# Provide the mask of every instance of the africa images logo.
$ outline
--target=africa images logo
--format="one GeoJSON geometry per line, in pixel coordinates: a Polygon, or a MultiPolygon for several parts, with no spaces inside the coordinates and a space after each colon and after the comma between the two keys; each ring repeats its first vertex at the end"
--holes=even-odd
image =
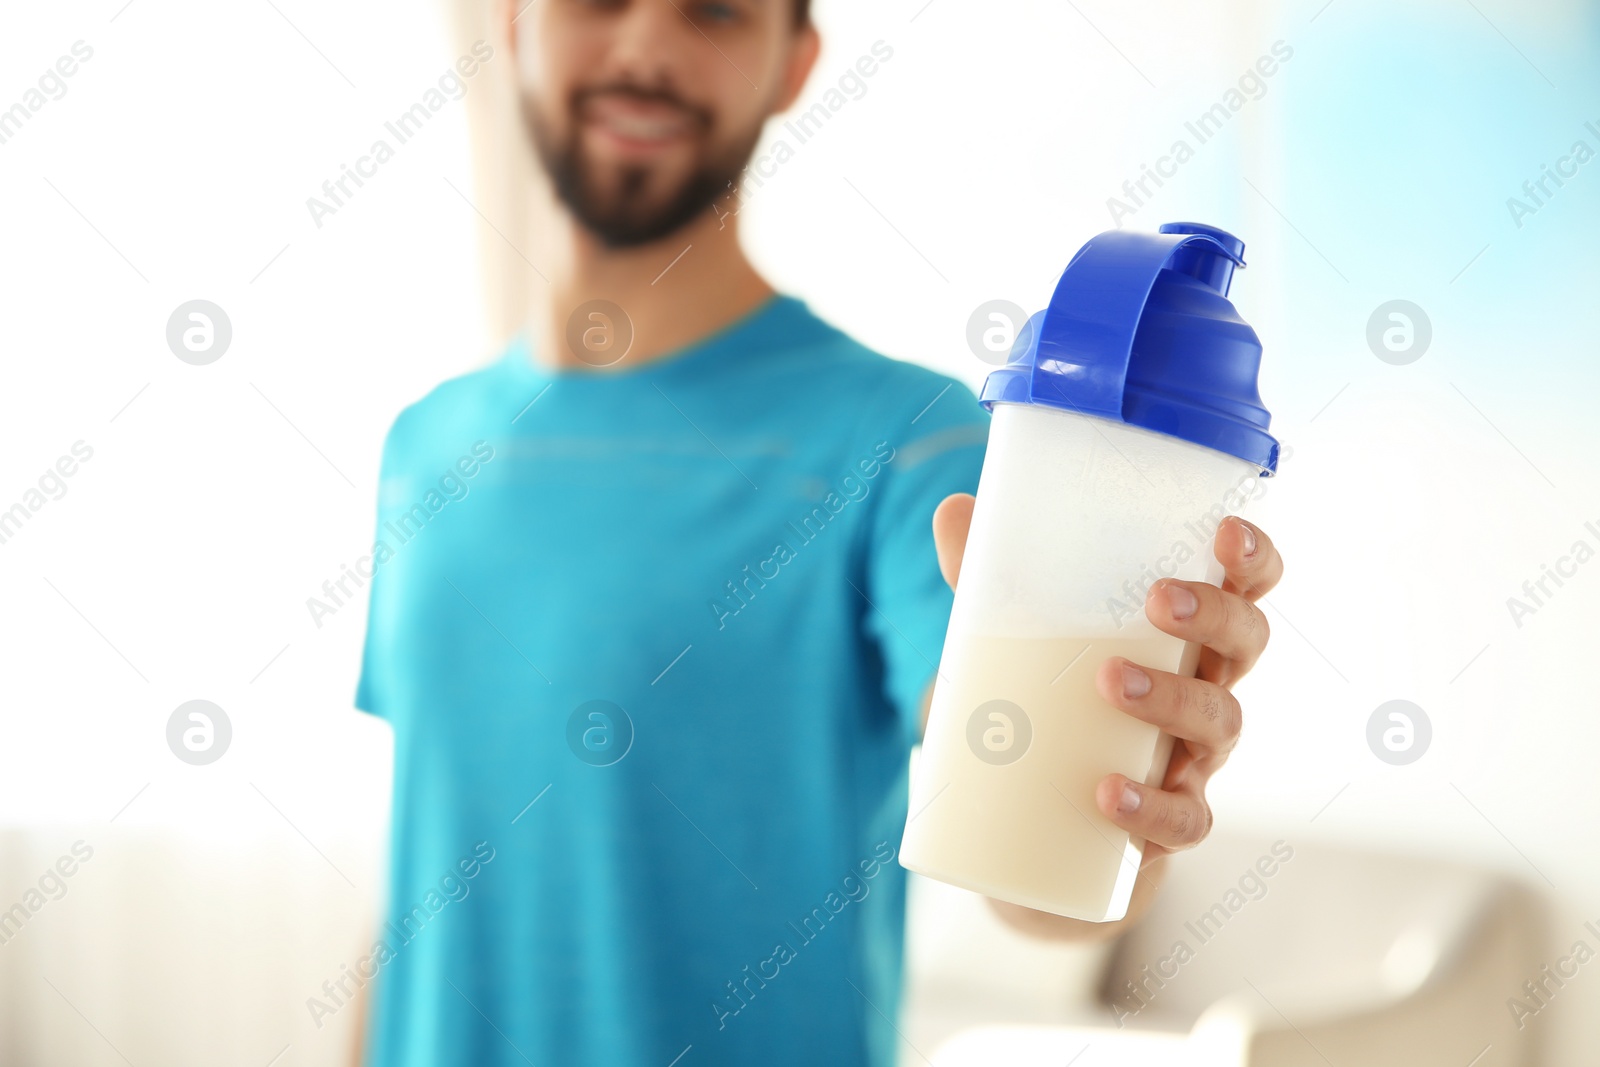
{"type": "Polygon", "coordinates": [[[781,940],[775,943],[769,956],[759,961],[754,968],[747,964],[742,969],[742,977],[725,982],[726,993],[711,1001],[710,1007],[720,1030],[726,1029],[728,1020],[742,1012],[769,983],[780,977],[783,968],[798,958],[800,951],[821,935],[831,921],[850,905],[864,900],[871,892],[871,882],[895,857],[896,849],[885,840],[874,845],[872,856],[859,862],[854,870],[844,876],[837,889],[828,891],[821,904],[815,906],[797,922],[789,920],[781,940]]]}
{"type": "Polygon", "coordinates": [[[781,568],[795,560],[802,549],[820,536],[831,521],[849,505],[864,500],[871,490],[870,483],[895,456],[896,450],[886,441],[878,441],[874,447],[873,456],[859,460],[852,472],[842,477],[837,491],[831,490],[797,524],[792,521],[785,524],[785,531],[767,558],[752,566],[747,563],[742,570],[743,577],[737,584],[731,579],[724,583],[725,594],[708,602],[719,631],[725,628],[728,619],[741,613],[767,583],[780,575],[781,568]]]}
{"type": "Polygon", "coordinates": [[[341,564],[341,576],[323,582],[322,592],[326,598],[308,597],[305,604],[316,629],[321,629],[325,618],[333,615],[355,597],[376,572],[377,567],[394,558],[398,549],[413,539],[450,503],[466,499],[471,489],[470,481],[496,456],[493,447],[481,439],[472,445],[470,456],[460,456],[452,468],[448,468],[420,499],[405,507],[396,509],[384,522],[370,553],[358,558],[353,569],[347,564],[341,564]]]}

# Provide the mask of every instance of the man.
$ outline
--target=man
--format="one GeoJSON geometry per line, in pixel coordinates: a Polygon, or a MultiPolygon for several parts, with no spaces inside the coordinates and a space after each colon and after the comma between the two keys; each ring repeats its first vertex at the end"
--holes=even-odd
{"type": "MultiPolygon", "coordinates": [[[[516,65],[524,126],[562,220],[526,327],[492,366],[445,383],[399,415],[384,445],[379,524],[399,544],[375,576],[358,706],[393,723],[396,756],[389,910],[377,975],[367,1054],[374,1065],[892,1064],[901,972],[904,874],[894,860],[906,814],[906,758],[919,732],[956,582],[988,421],[968,389],[928,370],[870,353],[769,287],[740,251],[726,197],[768,117],[794,102],[819,51],[818,35],[797,0],[539,0],[517,11],[505,0],[496,11],[516,65]]],[[[1211,826],[1203,786],[1238,737],[1239,707],[1227,688],[1260,656],[1268,630],[1252,601],[1276,583],[1282,563],[1265,535],[1234,518],[1216,536],[1227,588],[1163,581],[1145,605],[1155,626],[1206,645],[1199,680],[1101,667],[1096,681],[1107,701],[1182,738],[1162,791],[1108,776],[1097,797],[1107,817],[1152,841],[1148,858],[1196,843],[1211,826]]],[[[1113,934],[1120,924],[1095,927],[1006,906],[1011,920],[1055,935],[1113,934]]]]}

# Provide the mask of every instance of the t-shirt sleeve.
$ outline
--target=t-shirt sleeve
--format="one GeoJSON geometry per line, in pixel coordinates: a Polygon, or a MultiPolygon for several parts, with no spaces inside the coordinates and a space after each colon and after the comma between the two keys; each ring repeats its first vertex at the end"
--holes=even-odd
{"type": "Polygon", "coordinates": [[[911,741],[920,735],[920,713],[925,692],[936,672],[954,597],[939,570],[930,520],[941,500],[954,493],[976,493],[990,418],[966,385],[931,373],[911,388],[901,390],[904,401],[913,402],[883,435],[894,454],[884,465],[880,499],[873,515],[867,552],[866,631],[880,651],[886,693],[911,741]]]}
{"type": "MultiPolygon", "coordinates": [[[[359,675],[354,702],[357,709],[386,719],[390,712],[385,694],[389,675],[389,649],[394,635],[394,614],[382,563],[375,555],[369,563],[372,573],[368,583],[368,614],[359,675]]],[[[387,431],[382,448],[377,499],[374,546],[383,541],[382,532],[386,519],[385,498],[393,494],[386,492],[399,468],[399,431],[402,414],[387,431]]]]}
{"type": "Polygon", "coordinates": [[[382,657],[374,631],[374,626],[371,620],[377,606],[378,590],[375,577],[369,598],[369,618],[363,648],[361,665],[354,702],[357,709],[381,717],[387,717],[378,696],[380,664],[382,657]]]}

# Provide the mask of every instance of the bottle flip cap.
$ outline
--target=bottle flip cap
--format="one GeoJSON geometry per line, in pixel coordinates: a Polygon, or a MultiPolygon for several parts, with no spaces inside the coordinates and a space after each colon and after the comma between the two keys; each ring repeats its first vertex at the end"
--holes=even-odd
{"type": "Polygon", "coordinates": [[[1063,273],[1047,308],[1032,316],[1013,347],[1006,364],[987,375],[979,400],[990,411],[994,402],[1042,404],[1144,428],[1236,456],[1261,466],[1263,477],[1275,473],[1280,444],[1267,432],[1271,416],[1261,403],[1257,383],[1262,351],[1260,340],[1227,299],[1234,270],[1245,266],[1243,241],[1220,229],[1195,223],[1167,223],[1155,235],[1112,230],[1094,237],[1077,252],[1063,273]]]}

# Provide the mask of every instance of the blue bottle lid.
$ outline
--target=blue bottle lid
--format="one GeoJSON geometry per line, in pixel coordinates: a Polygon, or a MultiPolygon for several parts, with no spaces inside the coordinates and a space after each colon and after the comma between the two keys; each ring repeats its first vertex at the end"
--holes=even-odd
{"type": "Polygon", "coordinates": [[[1077,252],[1061,276],[1048,307],[1032,316],[1002,367],[988,374],[979,398],[987,410],[996,402],[1041,404],[1129,424],[1211,448],[1256,463],[1265,477],[1275,473],[1280,445],[1268,432],[1270,414],[1261,403],[1257,382],[1263,346],[1227,298],[1234,270],[1245,266],[1243,241],[1220,229],[1195,223],[1166,223],[1156,235],[1116,230],[1096,235],[1077,252]]]}

